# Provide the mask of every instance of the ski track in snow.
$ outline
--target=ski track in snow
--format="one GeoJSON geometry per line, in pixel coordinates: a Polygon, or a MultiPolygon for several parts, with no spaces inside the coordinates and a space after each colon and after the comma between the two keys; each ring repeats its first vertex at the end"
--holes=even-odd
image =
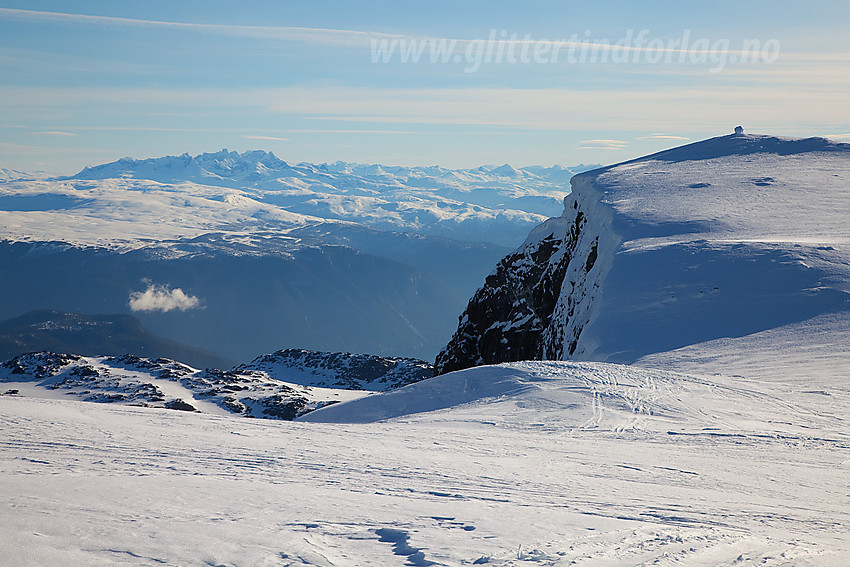
{"type": "MultiPolygon", "coordinates": [[[[408,410],[397,417],[364,424],[279,422],[61,400],[0,396],[0,498],[7,513],[0,515],[0,546],[9,565],[275,565],[300,566],[481,565],[842,565],[848,545],[850,445],[846,424],[847,390],[833,390],[831,397],[802,394],[775,382],[699,377],[607,363],[514,363],[473,369],[415,384],[381,397],[406,396],[408,410]],[[457,401],[432,412],[417,394],[441,379],[443,396],[457,401]]],[[[309,418],[337,415],[375,401],[369,398],[316,411],[309,418]]]]}

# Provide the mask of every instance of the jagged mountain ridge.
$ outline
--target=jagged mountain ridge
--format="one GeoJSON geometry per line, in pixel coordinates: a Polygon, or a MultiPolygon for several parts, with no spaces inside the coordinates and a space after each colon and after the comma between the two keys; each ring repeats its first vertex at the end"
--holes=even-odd
{"type": "Polygon", "coordinates": [[[434,375],[431,365],[424,361],[406,358],[384,358],[371,355],[309,351],[292,349],[261,356],[249,363],[226,370],[211,368],[200,370],[171,359],[139,357],[134,355],[108,356],[85,356],[47,352],[29,353],[11,358],[0,365],[0,384],[5,385],[2,393],[40,397],[59,397],[86,401],[237,415],[252,417],[289,420],[329,404],[358,398],[370,392],[386,391],[429,378],[434,375]]]}
{"type": "Polygon", "coordinates": [[[825,313],[850,314],[850,146],[818,138],[796,139],[734,133],[574,176],[563,215],[536,228],[518,251],[502,260],[470,302],[451,341],[436,359],[437,374],[477,365],[519,360],[524,356],[553,360],[570,358],[631,363],[644,356],[726,337],[740,337],[780,326],[801,323],[825,313]]]}

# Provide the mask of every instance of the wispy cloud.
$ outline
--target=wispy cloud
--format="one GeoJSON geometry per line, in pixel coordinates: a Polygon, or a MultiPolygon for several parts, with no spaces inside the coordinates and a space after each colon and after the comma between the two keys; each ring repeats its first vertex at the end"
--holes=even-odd
{"type": "MultiPolygon", "coordinates": [[[[417,131],[422,125],[483,128],[495,133],[498,129],[555,130],[650,133],[676,132],[686,123],[690,132],[724,132],[743,122],[749,131],[777,131],[778,124],[792,132],[834,132],[835,124],[850,123],[850,107],[846,103],[846,90],[816,90],[805,84],[790,84],[782,88],[763,89],[756,85],[710,89],[681,86],[677,88],[620,91],[608,90],[489,88],[436,88],[414,89],[367,87],[295,87],[252,89],[198,89],[7,87],[0,99],[0,108],[11,114],[23,114],[33,109],[58,108],[84,122],[86,118],[106,109],[117,109],[140,125],[151,109],[167,103],[174,108],[232,116],[255,112],[287,116],[326,123],[315,130],[367,130],[393,132],[399,124],[398,130],[417,131]]],[[[291,130],[261,131],[261,135],[287,137],[291,130]]],[[[54,129],[82,130],[74,126],[56,124],[54,129]]],[[[173,123],[175,131],[185,130],[173,123]]]]}
{"type": "Polygon", "coordinates": [[[79,24],[107,26],[168,28],[187,31],[195,31],[249,37],[260,39],[273,39],[318,44],[369,48],[371,39],[394,39],[405,37],[400,35],[350,30],[297,27],[249,26],[217,24],[209,24],[174,22],[116,17],[5,8],[0,8],[0,18],[24,21],[66,24],[79,24]]]}
{"type": "Polygon", "coordinates": [[[647,135],[634,138],[640,140],[690,140],[690,138],[681,136],[671,135],[660,133],[655,133],[647,135]]]}
{"type": "Polygon", "coordinates": [[[839,52],[830,53],[810,52],[800,52],[796,53],[786,53],[782,56],[784,60],[808,62],[816,61],[829,62],[850,62],[850,54],[839,52]]]}
{"type": "Polygon", "coordinates": [[[135,126],[76,126],[75,129],[89,131],[131,131],[168,132],[235,132],[235,129],[221,128],[185,128],[163,127],[135,126]]]}
{"type": "Polygon", "coordinates": [[[245,139],[253,140],[276,141],[288,141],[287,138],[276,137],[272,136],[252,135],[241,135],[240,138],[245,139]]]}
{"type": "Polygon", "coordinates": [[[623,149],[628,146],[628,142],[620,140],[604,139],[594,139],[590,140],[581,140],[577,149],[614,150],[618,150],[623,149]]]}
{"type": "MultiPolygon", "coordinates": [[[[662,45],[654,45],[645,39],[645,44],[617,44],[629,38],[606,39],[560,39],[550,40],[519,38],[520,33],[505,37],[456,38],[342,29],[276,26],[254,26],[166,21],[8,8],[0,8],[0,19],[58,24],[164,28],[264,39],[271,39],[343,47],[370,48],[372,40],[389,40],[455,42],[458,49],[465,50],[471,45],[533,45],[544,43],[554,51],[562,49],[591,49],[598,53],[625,53],[687,55],[699,55],[707,52],[707,48],[694,49],[680,46],[681,41],[668,40],[662,45]]],[[[820,61],[827,62],[850,61],[850,54],[839,52],[823,52],[787,53],[782,51],[782,59],[810,62],[820,61]]],[[[728,55],[745,58],[751,55],[750,51],[724,48],[723,52],[728,55]]]]}
{"type": "Polygon", "coordinates": [[[78,134],[69,132],[59,131],[41,131],[39,132],[33,132],[30,134],[34,135],[57,136],[78,136],[78,134]]]}
{"type": "Polygon", "coordinates": [[[415,132],[411,130],[391,130],[369,129],[292,129],[287,132],[297,133],[314,134],[414,134],[415,132]]]}

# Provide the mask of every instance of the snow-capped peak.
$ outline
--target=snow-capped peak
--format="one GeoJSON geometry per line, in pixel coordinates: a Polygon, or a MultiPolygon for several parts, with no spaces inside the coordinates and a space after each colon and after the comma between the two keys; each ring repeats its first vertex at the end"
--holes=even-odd
{"type": "Polygon", "coordinates": [[[26,173],[14,170],[4,168],[0,167],[0,181],[9,181],[23,179],[32,177],[31,175],[26,173]]]}
{"type": "Polygon", "coordinates": [[[233,181],[240,182],[258,177],[269,177],[290,166],[272,153],[260,150],[248,151],[241,153],[229,151],[225,148],[218,152],[201,154],[194,157],[187,153],[177,156],[169,156],[139,160],[127,157],[106,164],[86,168],[70,178],[82,179],[136,178],[164,182],[192,181],[209,183],[213,180],[227,178],[233,181]]]}
{"type": "Polygon", "coordinates": [[[498,167],[491,170],[490,173],[493,174],[508,177],[516,177],[521,174],[513,167],[506,163],[498,167]]]}

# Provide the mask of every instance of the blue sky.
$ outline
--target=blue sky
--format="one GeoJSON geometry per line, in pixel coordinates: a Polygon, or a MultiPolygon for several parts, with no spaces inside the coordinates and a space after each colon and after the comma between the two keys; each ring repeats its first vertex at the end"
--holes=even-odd
{"type": "Polygon", "coordinates": [[[346,161],[472,167],[483,164],[541,165],[616,162],[690,141],[727,133],[740,123],[750,132],[795,136],[822,135],[850,142],[850,33],[850,2],[842,0],[805,3],[780,1],[716,2],[428,2],[208,2],[0,1],[0,167],[68,174],[125,156],[144,157],[208,151],[266,149],[289,161],[346,161]],[[423,51],[417,61],[402,60],[401,47],[423,51]]]}

